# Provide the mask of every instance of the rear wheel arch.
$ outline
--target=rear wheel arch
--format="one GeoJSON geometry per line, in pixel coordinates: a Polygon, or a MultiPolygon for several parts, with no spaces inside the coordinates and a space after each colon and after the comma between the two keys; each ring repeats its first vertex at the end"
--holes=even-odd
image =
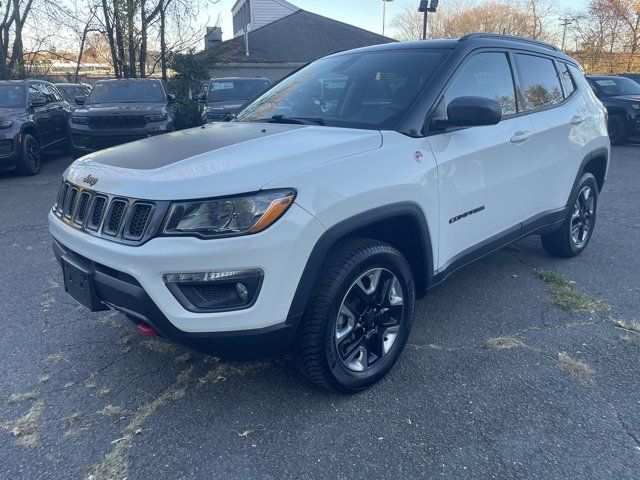
{"type": "Polygon", "coordinates": [[[21,132],[22,135],[29,134],[33,136],[39,144],[41,144],[39,135],[36,126],[33,124],[26,124],[22,127],[21,132]]]}
{"type": "Polygon", "coordinates": [[[568,208],[572,207],[570,203],[572,193],[581,179],[582,175],[586,172],[592,173],[596,179],[598,186],[598,192],[602,190],[605,181],[608,168],[609,156],[609,151],[605,148],[600,148],[589,152],[583,159],[576,173],[575,178],[568,195],[566,206],[568,208]]]}
{"type": "Polygon", "coordinates": [[[420,206],[410,202],[403,202],[373,209],[344,220],[327,230],[316,243],[307,261],[289,310],[288,319],[297,319],[302,315],[325,260],[333,249],[351,238],[369,238],[387,243],[397,249],[404,255],[411,267],[416,287],[416,292],[418,297],[425,293],[433,274],[433,257],[430,234],[425,216],[420,206]]]}

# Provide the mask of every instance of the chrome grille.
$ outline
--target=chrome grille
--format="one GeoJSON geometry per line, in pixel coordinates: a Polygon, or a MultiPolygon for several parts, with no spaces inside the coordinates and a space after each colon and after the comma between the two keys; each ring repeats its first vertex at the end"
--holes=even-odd
{"type": "Polygon", "coordinates": [[[155,234],[159,227],[169,202],[153,202],[129,198],[113,196],[77,186],[65,181],[60,187],[53,211],[55,215],[66,223],[89,234],[103,237],[116,242],[134,245],[139,245],[155,234]]]}
{"type": "Polygon", "coordinates": [[[106,220],[103,227],[103,233],[112,236],[116,236],[119,232],[128,204],[128,201],[124,199],[119,198],[113,200],[111,203],[108,211],[106,220]]]}
{"type": "Polygon", "coordinates": [[[83,191],[80,195],[78,203],[76,209],[74,218],[74,222],[78,225],[83,225],[86,219],[89,206],[91,198],[91,193],[88,191],[83,191]]]}
{"type": "Polygon", "coordinates": [[[124,235],[128,238],[135,240],[141,238],[144,233],[144,230],[147,224],[153,208],[152,204],[144,204],[138,203],[133,206],[124,235]]]}

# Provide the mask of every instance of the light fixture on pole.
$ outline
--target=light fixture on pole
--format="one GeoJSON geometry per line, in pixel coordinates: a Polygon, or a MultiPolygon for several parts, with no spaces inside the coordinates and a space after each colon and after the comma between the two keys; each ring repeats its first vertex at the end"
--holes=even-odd
{"type": "Polygon", "coordinates": [[[419,12],[423,13],[423,26],[422,39],[425,40],[427,36],[427,18],[428,12],[435,13],[439,4],[439,0],[421,0],[419,7],[419,12]]]}
{"type": "Polygon", "coordinates": [[[394,1],[392,0],[382,0],[383,2],[383,18],[382,35],[385,36],[386,18],[386,3],[389,2],[394,1]]]}

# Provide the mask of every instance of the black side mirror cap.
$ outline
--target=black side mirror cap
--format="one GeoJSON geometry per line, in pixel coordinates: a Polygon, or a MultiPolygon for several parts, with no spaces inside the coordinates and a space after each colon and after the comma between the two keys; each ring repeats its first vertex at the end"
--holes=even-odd
{"type": "Polygon", "coordinates": [[[85,97],[83,96],[76,96],[74,99],[75,103],[78,105],[84,105],[85,103],[85,97]]]}
{"type": "Polygon", "coordinates": [[[502,109],[500,105],[496,100],[484,97],[465,96],[456,98],[447,105],[447,119],[437,118],[433,119],[432,126],[437,130],[445,129],[449,127],[463,127],[484,126],[497,125],[502,119],[502,109]]]}
{"type": "Polygon", "coordinates": [[[36,96],[31,99],[29,103],[31,107],[40,107],[46,105],[46,98],[41,96],[36,96]]]}
{"type": "Polygon", "coordinates": [[[197,97],[198,102],[206,102],[207,98],[207,96],[204,92],[197,97]]]}
{"type": "Polygon", "coordinates": [[[176,101],[176,97],[175,94],[169,93],[167,96],[167,101],[170,103],[172,103],[176,101]]]}

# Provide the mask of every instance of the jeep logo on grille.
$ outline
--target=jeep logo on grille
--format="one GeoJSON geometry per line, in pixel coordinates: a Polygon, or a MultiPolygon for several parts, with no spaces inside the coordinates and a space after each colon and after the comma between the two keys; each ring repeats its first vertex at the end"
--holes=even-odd
{"type": "Polygon", "coordinates": [[[91,185],[89,186],[93,186],[97,183],[98,179],[98,178],[88,175],[88,176],[82,179],[82,182],[91,185]]]}

